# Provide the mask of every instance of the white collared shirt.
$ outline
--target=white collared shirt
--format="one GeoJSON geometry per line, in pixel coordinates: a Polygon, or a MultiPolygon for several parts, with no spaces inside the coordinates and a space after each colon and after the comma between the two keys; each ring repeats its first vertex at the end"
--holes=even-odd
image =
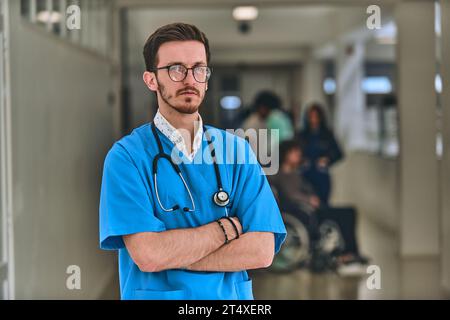
{"type": "MultiPolygon", "coordinates": [[[[160,113],[159,108],[153,120],[155,125],[175,146],[192,162],[197,152],[197,151],[201,149],[202,138],[203,134],[203,124],[201,116],[199,115],[197,131],[194,135],[194,138],[192,147],[192,151],[189,155],[188,153],[185,141],[182,136],[176,128],[172,126],[164,116],[160,113]]],[[[196,126],[194,126],[195,131],[196,126]]]]}

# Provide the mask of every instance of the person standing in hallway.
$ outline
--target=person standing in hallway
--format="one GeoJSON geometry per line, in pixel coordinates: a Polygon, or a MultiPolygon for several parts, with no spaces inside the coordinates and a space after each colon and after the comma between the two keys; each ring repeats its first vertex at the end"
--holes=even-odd
{"type": "Polygon", "coordinates": [[[343,158],[343,153],[332,131],[328,127],[326,123],[325,113],[323,107],[317,103],[313,103],[305,112],[304,124],[303,128],[296,137],[302,147],[306,164],[303,167],[303,176],[312,184],[320,199],[322,205],[328,206],[332,185],[329,168],[343,158]]]}
{"type": "Polygon", "coordinates": [[[254,111],[246,120],[243,124],[243,130],[255,129],[257,133],[262,129],[268,130],[267,141],[260,141],[258,135],[258,141],[249,141],[254,151],[258,150],[258,146],[262,150],[268,150],[269,153],[277,148],[280,142],[293,138],[294,132],[292,122],[287,114],[281,107],[281,101],[280,97],[270,90],[262,90],[256,96],[254,102],[254,111]],[[278,130],[278,140],[274,139],[270,134],[272,130],[278,130]]]}
{"type": "Polygon", "coordinates": [[[287,112],[282,109],[282,102],[279,96],[273,92],[269,91],[263,91],[258,94],[257,100],[261,104],[265,104],[270,106],[271,111],[267,118],[267,128],[270,130],[274,129],[278,131],[278,141],[271,139],[272,148],[277,147],[279,143],[293,138],[294,134],[293,124],[291,119],[287,112]]]}
{"type": "Polygon", "coordinates": [[[286,231],[279,210],[266,178],[247,142],[225,131],[204,124],[198,110],[205,96],[211,74],[209,44],[205,34],[192,24],[176,23],[160,27],[147,40],[143,51],[146,67],[143,79],[148,88],[157,95],[158,110],[152,123],[143,125],[114,144],[105,159],[100,200],[100,248],[108,250],[118,250],[121,299],[253,299],[252,282],[245,270],[269,267],[285,239],[286,231]]]}
{"type": "MultiPolygon", "coordinates": [[[[253,105],[253,110],[244,121],[241,128],[245,131],[249,130],[255,130],[257,135],[257,139],[250,139],[249,142],[254,152],[257,153],[258,150],[267,150],[267,140],[260,141],[258,134],[260,130],[267,130],[267,125],[266,121],[271,111],[271,107],[265,104],[260,104],[256,99],[253,105]]],[[[246,137],[242,136],[244,138],[246,137]]]]}

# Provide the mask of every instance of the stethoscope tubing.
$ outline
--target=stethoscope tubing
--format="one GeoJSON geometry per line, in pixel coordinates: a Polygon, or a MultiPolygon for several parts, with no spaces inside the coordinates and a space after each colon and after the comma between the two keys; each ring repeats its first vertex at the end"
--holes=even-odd
{"type": "MultiPolygon", "coordinates": [[[[184,206],[183,211],[187,212],[191,212],[195,211],[195,202],[189,187],[182,174],[181,170],[177,164],[175,164],[170,156],[164,152],[161,141],[157,132],[156,126],[152,123],[151,125],[152,131],[158,145],[159,153],[154,158],[152,164],[152,170],[156,196],[158,203],[163,211],[167,212],[171,212],[179,209],[181,207],[177,204],[170,208],[165,208],[162,204],[159,196],[157,178],[157,169],[158,161],[162,158],[168,160],[171,165],[182,181],[184,186],[188,193],[192,205],[192,209],[184,206]]],[[[223,190],[221,177],[215,153],[215,149],[210,138],[207,136],[207,141],[213,161],[214,169],[218,186],[218,191],[214,193],[212,201],[218,206],[225,208],[226,216],[228,216],[228,211],[226,207],[229,202],[229,193],[223,190]]],[[[207,135],[205,127],[203,127],[206,136],[207,135]]]]}

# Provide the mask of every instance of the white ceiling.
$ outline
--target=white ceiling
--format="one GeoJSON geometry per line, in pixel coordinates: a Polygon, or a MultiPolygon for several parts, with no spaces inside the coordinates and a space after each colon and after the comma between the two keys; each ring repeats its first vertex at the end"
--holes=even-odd
{"type": "MultiPolygon", "coordinates": [[[[130,63],[136,67],[142,65],[142,48],[149,35],[160,26],[169,23],[179,21],[195,24],[206,33],[209,40],[214,62],[219,63],[260,62],[299,62],[310,52],[334,41],[346,34],[361,30],[365,33],[372,32],[365,27],[365,23],[368,16],[366,12],[367,6],[329,6],[286,5],[282,6],[263,6],[259,8],[259,17],[251,23],[252,29],[250,33],[245,35],[238,32],[237,24],[232,17],[232,7],[227,6],[209,7],[202,6],[186,7],[175,6],[167,7],[156,6],[150,7],[133,7],[129,9],[128,17],[129,33],[128,43],[130,50],[130,63]]],[[[382,13],[386,16],[390,15],[391,9],[382,7],[382,13]]]]}
{"type": "Polygon", "coordinates": [[[347,6],[356,5],[367,6],[372,4],[388,6],[386,5],[393,5],[401,2],[405,0],[248,0],[244,1],[240,0],[165,0],[115,0],[116,4],[121,7],[154,6],[178,6],[187,4],[190,6],[220,6],[224,7],[225,6],[232,7],[238,5],[278,6],[279,5],[328,5],[347,6]]]}

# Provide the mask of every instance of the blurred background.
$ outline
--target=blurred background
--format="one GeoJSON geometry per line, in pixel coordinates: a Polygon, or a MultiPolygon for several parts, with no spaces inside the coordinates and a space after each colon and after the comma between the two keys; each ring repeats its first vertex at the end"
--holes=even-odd
{"type": "Polygon", "coordinates": [[[332,180],[329,204],[338,207],[352,207],[357,214],[355,230],[360,252],[370,259],[364,272],[339,272],[335,269],[314,270],[299,263],[296,268],[252,271],[255,299],[449,299],[450,290],[450,1],[404,0],[256,0],[243,2],[235,0],[0,0],[0,267],[1,299],[119,299],[117,253],[100,251],[98,243],[98,209],[103,159],[113,143],[136,127],[151,120],[156,111],[156,100],[141,79],[144,68],[142,53],[144,42],[159,26],[173,22],[193,23],[205,32],[210,42],[213,71],[207,95],[200,111],[205,122],[223,129],[240,127],[255,109],[255,97],[263,90],[269,90],[279,97],[281,111],[288,117],[294,136],[301,131],[307,107],[316,101],[324,108],[328,125],[345,156],[329,169],[332,180]],[[79,267],[82,287],[69,290],[70,265],[79,267]],[[376,267],[379,285],[374,287],[370,265],[376,267]],[[79,26],[75,18],[79,9],[79,26]]]}

